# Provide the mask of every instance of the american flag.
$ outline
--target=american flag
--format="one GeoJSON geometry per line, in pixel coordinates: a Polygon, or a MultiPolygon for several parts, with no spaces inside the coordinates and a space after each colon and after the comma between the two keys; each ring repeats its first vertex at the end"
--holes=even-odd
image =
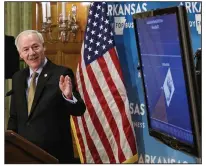
{"type": "Polygon", "coordinates": [[[135,136],[130,113],[129,108],[128,100],[124,84],[119,61],[114,43],[114,40],[107,13],[107,4],[104,2],[93,2],[90,6],[87,25],[81,52],[81,59],[78,65],[76,76],[77,86],[81,96],[85,103],[87,109],[82,117],[72,117],[72,124],[77,142],[81,163],[132,163],[137,161],[137,153],[135,136]]]}

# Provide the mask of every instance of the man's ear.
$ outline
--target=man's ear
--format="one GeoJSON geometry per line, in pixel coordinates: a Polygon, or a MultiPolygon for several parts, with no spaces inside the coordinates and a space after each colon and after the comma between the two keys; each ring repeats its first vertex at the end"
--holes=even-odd
{"type": "Polygon", "coordinates": [[[46,51],[46,48],[43,42],[42,46],[43,44],[44,51],[46,51]]]}
{"type": "Polygon", "coordinates": [[[23,59],[23,58],[22,54],[18,51],[20,58],[23,59]]]}

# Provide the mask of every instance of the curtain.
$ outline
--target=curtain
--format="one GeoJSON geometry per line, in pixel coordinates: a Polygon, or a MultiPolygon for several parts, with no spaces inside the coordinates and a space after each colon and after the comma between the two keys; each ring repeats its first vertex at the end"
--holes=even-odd
{"type": "MultiPolygon", "coordinates": [[[[8,2],[8,1],[4,3],[5,15],[5,34],[7,35],[16,37],[21,31],[28,29],[32,29],[32,2],[8,2]]],[[[11,97],[6,97],[5,100],[5,126],[4,124],[6,130],[7,126],[9,116],[10,98],[11,97]]],[[[5,82],[5,93],[12,89],[12,83],[11,79],[6,79],[5,82]]]]}

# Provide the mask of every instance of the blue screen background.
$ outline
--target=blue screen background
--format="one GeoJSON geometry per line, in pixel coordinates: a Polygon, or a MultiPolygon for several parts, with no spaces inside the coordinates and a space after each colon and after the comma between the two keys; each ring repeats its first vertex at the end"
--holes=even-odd
{"type": "Polygon", "coordinates": [[[159,16],[136,20],[139,40],[140,50],[143,68],[142,67],[145,84],[146,93],[148,104],[148,110],[150,114],[151,127],[156,130],[160,131],[172,136],[181,141],[193,144],[193,140],[190,117],[189,112],[188,102],[185,84],[180,47],[180,43],[178,35],[178,30],[176,16],[175,14],[168,14],[170,15],[159,16]]]}

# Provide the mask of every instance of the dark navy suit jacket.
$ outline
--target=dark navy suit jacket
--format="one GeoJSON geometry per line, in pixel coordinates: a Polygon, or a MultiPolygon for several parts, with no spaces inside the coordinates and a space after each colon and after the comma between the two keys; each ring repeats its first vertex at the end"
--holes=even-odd
{"type": "Polygon", "coordinates": [[[74,160],[73,155],[73,150],[72,139],[70,130],[70,115],[77,116],[81,116],[85,111],[85,105],[79,94],[76,90],[74,82],[74,75],[71,69],[66,68],[61,66],[57,66],[48,60],[47,64],[44,67],[39,77],[37,85],[34,99],[30,114],[28,117],[27,104],[26,94],[27,84],[27,79],[29,75],[29,68],[26,68],[15,73],[12,79],[12,87],[13,93],[11,97],[10,116],[8,124],[8,129],[16,132],[25,138],[43,149],[58,159],[59,159],[60,163],[73,163],[74,160]],[[78,101],[74,104],[70,103],[63,98],[62,93],[59,87],[59,81],[60,75],[69,75],[72,80],[73,88],[73,94],[78,101]]]}

